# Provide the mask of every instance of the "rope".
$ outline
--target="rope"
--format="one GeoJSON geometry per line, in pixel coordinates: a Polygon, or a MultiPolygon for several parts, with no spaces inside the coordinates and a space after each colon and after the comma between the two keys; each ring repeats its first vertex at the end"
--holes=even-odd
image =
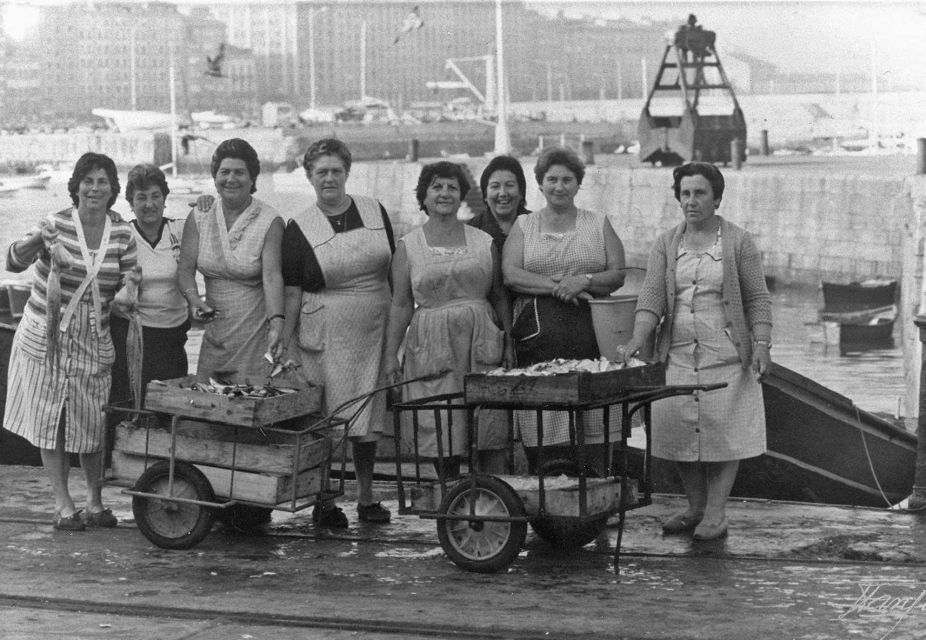
{"type": "Polygon", "coordinates": [[[871,475],[881,496],[887,505],[887,509],[891,510],[895,510],[895,506],[891,502],[883,490],[876,473],[867,443],[864,430],[862,429],[860,415],[858,407],[853,404],[856,416],[857,426],[861,436],[863,448],[871,475]]]}

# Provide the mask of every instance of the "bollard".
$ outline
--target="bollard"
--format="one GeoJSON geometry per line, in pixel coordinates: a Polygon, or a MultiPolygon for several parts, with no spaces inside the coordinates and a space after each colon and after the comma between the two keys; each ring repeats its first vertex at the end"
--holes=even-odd
{"type": "Polygon", "coordinates": [[[916,171],[916,175],[921,175],[926,174],[926,138],[917,138],[917,148],[916,171]]]}
{"type": "MultiPolygon", "coordinates": [[[[914,509],[926,508],[926,358],[921,359],[919,399],[919,413],[917,425],[917,450],[913,491],[909,501],[909,508],[914,509]]],[[[920,314],[913,320],[919,331],[919,339],[922,344],[926,344],[926,316],[920,314]]],[[[926,356],[926,347],[922,355],[926,356]]]]}
{"type": "Polygon", "coordinates": [[[763,129],[761,132],[760,142],[761,150],[761,154],[764,156],[769,156],[770,154],[769,144],[768,137],[768,130],[763,129]]]}
{"type": "Polygon", "coordinates": [[[741,142],[738,138],[734,138],[730,144],[730,150],[731,158],[734,169],[740,170],[742,165],[742,157],[741,142]]]}
{"type": "Polygon", "coordinates": [[[407,160],[410,162],[417,162],[419,157],[419,153],[420,141],[414,138],[409,140],[407,160]]]}
{"type": "Polygon", "coordinates": [[[594,142],[590,140],[584,140],[581,142],[582,156],[583,162],[587,165],[591,165],[595,164],[594,151],[594,142]]]}

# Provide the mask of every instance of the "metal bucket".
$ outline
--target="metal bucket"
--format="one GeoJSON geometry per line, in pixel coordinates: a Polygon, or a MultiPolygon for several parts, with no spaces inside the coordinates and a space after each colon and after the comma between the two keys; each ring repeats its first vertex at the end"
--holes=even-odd
{"type": "Polygon", "coordinates": [[[626,344],[631,338],[633,333],[635,310],[638,297],[634,295],[617,295],[589,300],[596,339],[601,355],[611,360],[615,357],[616,348],[620,345],[626,344]]]}

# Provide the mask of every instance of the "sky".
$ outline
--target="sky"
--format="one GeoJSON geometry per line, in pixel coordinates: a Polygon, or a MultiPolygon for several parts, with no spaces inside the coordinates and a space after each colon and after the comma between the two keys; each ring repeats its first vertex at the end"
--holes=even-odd
{"type": "MultiPolygon", "coordinates": [[[[919,0],[896,1],[878,0],[853,1],[837,0],[766,1],[762,0],[701,0],[689,3],[676,0],[525,0],[527,4],[545,13],[554,13],[561,8],[569,15],[580,15],[638,19],[648,17],[658,20],[684,20],[688,13],[695,13],[703,27],[717,32],[718,52],[737,50],[765,59],[785,71],[832,73],[860,72],[869,75],[873,72],[901,83],[913,83],[926,88],[926,2],[919,0]]],[[[8,29],[17,29],[28,17],[21,13],[12,22],[6,21],[8,29]]],[[[30,0],[0,1],[6,7],[25,4],[30,0]]],[[[414,0],[374,0],[412,6],[414,0]]],[[[41,4],[62,4],[70,0],[32,0],[41,4]]]]}
{"type": "Polygon", "coordinates": [[[861,72],[893,75],[899,82],[914,82],[926,88],[926,1],[893,2],[873,0],[861,2],[808,0],[771,2],[758,0],[678,2],[674,1],[581,1],[527,0],[528,4],[544,12],[553,12],[562,7],[567,14],[639,19],[647,16],[657,20],[685,19],[689,13],[695,13],[702,27],[717,32],[718,51],[722,56],[725,49],[742,51],[769,61],[783,70],[828,73],[861,72]]]}

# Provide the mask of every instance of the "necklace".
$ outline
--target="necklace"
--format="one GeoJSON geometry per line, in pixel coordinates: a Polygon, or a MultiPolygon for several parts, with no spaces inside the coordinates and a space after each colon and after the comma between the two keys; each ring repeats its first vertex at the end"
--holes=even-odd
{"type": "Polygon", "coordinates": [[[340,209],[343,205],[343,209],[338,213],[331,213],[319,207],[331,224],[335,231],[344,231],[346,224],[346,220],[347,214],[350,209],[351,200],[350,200],[349,196],[345,196],[345,200],[335,209],[340,209]]]}

